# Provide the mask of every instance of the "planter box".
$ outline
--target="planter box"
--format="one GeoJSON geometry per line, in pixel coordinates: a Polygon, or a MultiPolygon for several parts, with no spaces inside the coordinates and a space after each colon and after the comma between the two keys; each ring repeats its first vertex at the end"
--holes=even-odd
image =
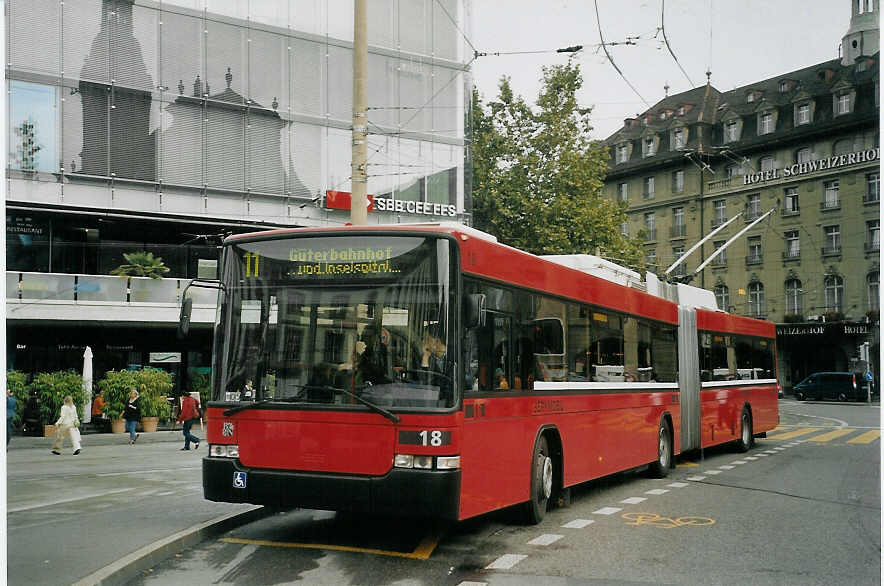
{"type": "Polygon", "coordinates": [[[43,426],[44,433],[43,437],[53,437],[56,435],[57,429],[55,425],[49,425],[47,424],[43,426]]]}
{"type": "Polygon", "coordinates": [[[158,417],[142,417],[141,424],[144,432],[156,432],[158,425],[158,417]]]}
{"type": "Polygon", "coordinates": [[[120,434],[125,433],[125,420],[121,419],[111,420],[111,429],[112,433],[118,433],[120,434]]]}

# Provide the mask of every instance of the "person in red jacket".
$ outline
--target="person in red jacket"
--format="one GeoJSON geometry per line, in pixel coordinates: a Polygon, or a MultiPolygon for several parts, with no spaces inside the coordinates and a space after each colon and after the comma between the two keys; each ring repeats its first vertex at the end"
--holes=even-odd
{"type": "Polygon", "coordinates": [[[194,443],[194,449],[199,448],[200,439],[192,434],[190,432],[192,425],[201,418],[196,401],[189,393],[182,396],[181,408],[176,422],[183,422],[184,447],[180,450],[190,450],[190,442],[194,443]]]}

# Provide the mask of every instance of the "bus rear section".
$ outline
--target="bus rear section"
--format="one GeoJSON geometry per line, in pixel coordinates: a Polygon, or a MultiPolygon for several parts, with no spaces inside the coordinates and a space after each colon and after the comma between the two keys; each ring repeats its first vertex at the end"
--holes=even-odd
{"type": "Polygon", "coordinates": [[[225,243],[213,358],[213,396],[208,408],[208,455],[203,461],[204,494],[208,500],[251,503],[283,508],[301,507],[392,514],[458,518],[461,477],[459,392],[455,380],[454,346],[456,250],[450,237],[411,230],[394,233],[307,231],[274,232],[236,237],[225,243]]]}

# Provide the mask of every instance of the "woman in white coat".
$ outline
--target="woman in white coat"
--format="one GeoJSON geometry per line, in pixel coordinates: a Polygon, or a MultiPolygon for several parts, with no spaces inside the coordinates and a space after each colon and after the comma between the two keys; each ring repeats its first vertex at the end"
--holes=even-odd
{"type": "Polygon", "coordinates": [[[78,414],[71,395],[64,396],[64,404],[62,405],[59,418],[55,424],[57,428],[55,439],[52,450],[52,454],[61,455],[59,450],[63,447],[64,437],[69,435],[74,449],[73,455],[78,455],[81,451],[81,447],[78,414]]]}

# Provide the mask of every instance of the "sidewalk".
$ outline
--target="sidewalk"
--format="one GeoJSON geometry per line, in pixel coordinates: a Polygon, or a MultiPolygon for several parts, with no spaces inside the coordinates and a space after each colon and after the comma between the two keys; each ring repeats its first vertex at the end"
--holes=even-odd
{"type": "MultiPolygon", "coordinates": [[[[71,456],[71,444],[67,439],[61,457],[50,453],[52,438],[13,436],[7,455],[7,522],[8,528],[7,577],[10,584],[23,583],[57,586],[75,584],[123,584],[166,558],[190,546],[267,514],[262,507],[211,502],[203,499],[201,461],[208,451],[204,442],[197,451],[184,452],[181,429],[140,434],[137,444],[129,446],[127,434],[83,434],[81,455],[71,456]]],[[[193,433],[204,439],[204,431],[197,426],[193,433]]]]}

